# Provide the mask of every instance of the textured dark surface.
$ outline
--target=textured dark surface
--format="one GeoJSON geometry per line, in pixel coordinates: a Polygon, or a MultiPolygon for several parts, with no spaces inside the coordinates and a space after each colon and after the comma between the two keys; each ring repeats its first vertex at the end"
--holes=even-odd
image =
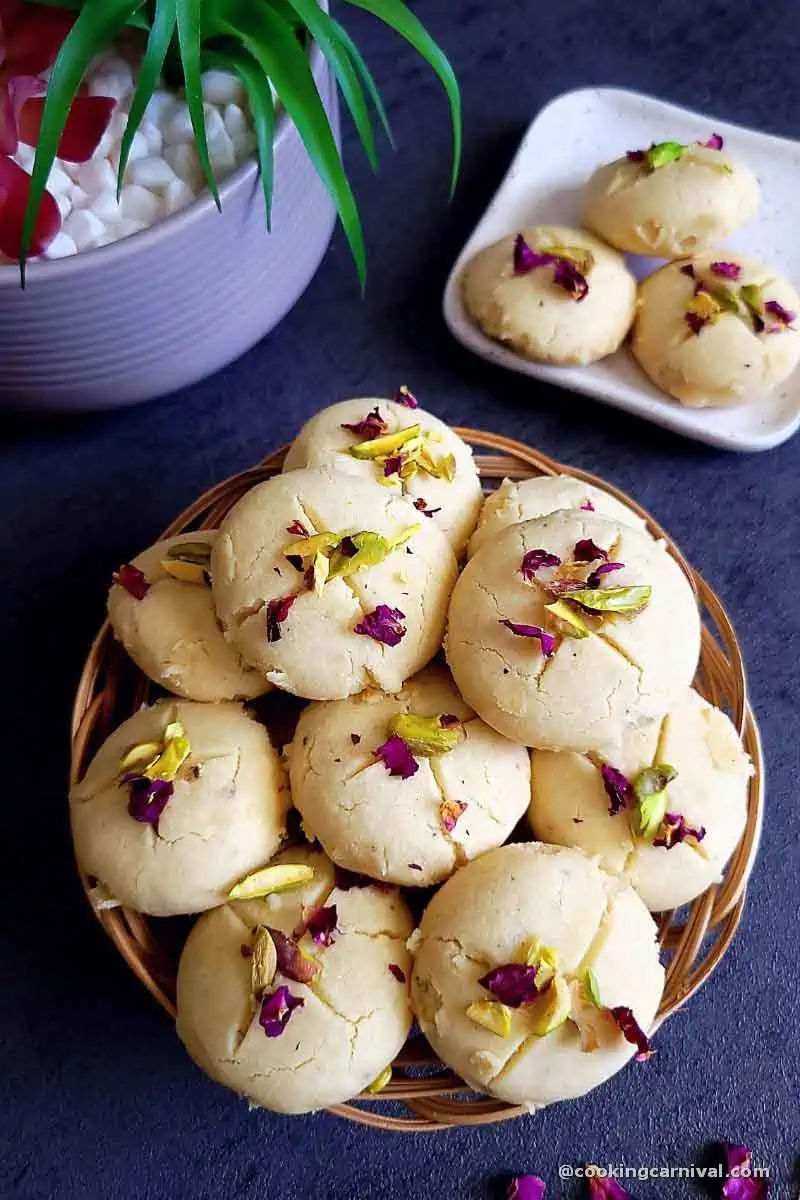
{"type": "MultiPolygon", "coordinates": [[[[0,999],[0,1195],[19,1198],[176,1197],[270,1200],[484,1198],[508,1172],[537,1170],[556,1198],[583,1195],[582,1187],[557,1180],[560,1163],[690,1164],[715,1136],[747,1141],[774,1172],[773,1195],[795,1198],[794,1157],[800,1145],[797,949],[798,913],[797,539],[800,439],[762,456],[735,457],[690,443],[581,398],[488,368],[451,342],[439,317],[440,294],[450,262],[498,182],[524,126],[542,105],[564,89],[595,83],[627,86],[786,136],[797,132],[800,19],[793,5],[777,10],[748,3],[528,3],[426,0],[416,8],[447,48],[463,82],[466,129],[465,169],[454,205],[445,207],[449,145],[443,100],[430,75],[383,30],[355,11],[350,19],[385,90],[400,149],[373,181],[352,143],[347,153],[365,215],[370,253],[369,295],[362,305],[343,240],[338,234],[318,276],[288,320],[229,371],[165,402],[107,417],[5,424],[0,449],[3,591],[0,608],[6,668],[3,696],[5,893],[0,999]],[[316,407],[349,394],[385,394],[405,380],[443,419],[496,429],[611,479],[649,506],[725,600],[740,632],[768,765],[768,810],[762,849],[740,935],[712,982],[657,1037],[657,1054],[647,1066],[630,1068],[591,1097],[523,1120],[477,1131],[405,1137],[370,1132],[329,1118],[285,1119],[254,1112],[208,1081],[189,1063],[164,1016],[125,968],[86,910],[72,866],[65,803],[69,704],[88,643],[101,618],[109,571],[145,544],[201,490],[287,439],[316,407]]],[[[658,1181],[630,1185],[640,1198],[701,1195],[695,1184],[658,1181]]]]}

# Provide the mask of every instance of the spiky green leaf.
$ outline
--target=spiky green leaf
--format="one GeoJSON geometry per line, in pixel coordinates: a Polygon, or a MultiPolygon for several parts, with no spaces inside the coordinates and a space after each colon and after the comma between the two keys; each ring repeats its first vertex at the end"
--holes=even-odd
{"type": "Polygon", "coordinates": [[[460,92],[455,75],[446,56],[418,19],[401,0],[348,0],[349,3],[370,13],[382,21],[411,44],[416,51],[428,62],[442,83],[449,102],[453,134],[453,162],[451,180],[451,195],[455,188],[460,166],[462,133],[460,92]]]}
{"type": "Polygon", "coordinates": [[[331,19],[331,23],[341,44],[348,53],[372,102],[390,145],[394,148],[394,139],[387,113],[378,88],[373,76],[354,41],[339,22],[331,19]]]}
{"type": "Polygon", "coordinates": [[[245,50],[231,47],[222,52],[204,51],[203,64],[223,70],[232,70],[238,75],[247,93],[256,136],[260,174],[265,203],[267,230],[271,230],[271,216],[273,185],[273,154],[275,119],[275,101],[268,82],[255,60],[245,50]]]}
{"type": "Polygon", "coordinates": [[[177,13],[176,0],[156,0],[153,22],[145,53],[137,74],[137,82],[124,134],[121,142],[117,186],[118,198],[122,188],[124,176],[133,139],[142,121],[146,107],[157,85],[169,47],[176,29],[177,13]]]}
{"type": "Polygon", "coordinates": [[[202,92],[201,63],[203,0],[176,0],[178,39],[181,63],[184,75],[186,101],[194,134],[196,147],[206,182],[218,209],[222,208],[210,161],[205,126],[205,118],[202,92]]]}

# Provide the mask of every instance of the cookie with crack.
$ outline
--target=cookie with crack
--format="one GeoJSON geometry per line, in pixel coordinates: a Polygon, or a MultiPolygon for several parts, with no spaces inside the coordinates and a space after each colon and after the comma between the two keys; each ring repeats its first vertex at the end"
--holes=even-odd
{"type": "Polygon", "coordinates": [[[303,469],[276,476],[250,490],[222,522],[212,553],[212,587],[217,610],[228,638],[243,658],[278,687],[307,699],[337,699],[373,686],[393,691],[431,659],[441,644],[448,600],[457,575],[457,563],[445,535],[406,500],[372,480],[352,478],[331,467],[303,469]]]}
{"type": "Polygon", "coordinates": [[[293,801],[302,815],[306,836],[317,839],[331,858],[342,867],[403,886],[427,886],[444,880],[462,863],[505,841],[527,807],[530,767],[526,751],[489,728],[461,699],[448,672],[438,665],[422,671],[393,696],[372,689],[350,699],[309,705],[300,717],[293,741],[287,752],[293,801]]]}
{"type": "Polygon", "coordinates": [[[579,851],[534,843],[505,846],[491,851],[458,871],[433,897],[412,940],[415,958],[412,976],[412,1002],[419,1027],[442,1060],[475,1089],[530,1110],[584,1094],[615,1074],[638,1050],[647,1053],[646,1035],[656,1017],[665,975],[659,961],[656,924],[632,888],[600,868],[579,851]]]}
{"type": "Polygon", "coordinates": [[[115,635],[134,662],[149,678],[174,694],[204,702],[253,698],[270,690],[270,684],[259,672],[247,666],[224,636],[216,618],[210,586],[210,552],[217,531],[207,530],[181,534],[155,543],[117,571],[108,598],[108,616],[115,635]]]}
{"type": "Polygon", "coordinates": [[[689,689],[662,721],[625,735],[619,746],[587,755],[539,750],[532,752],[532,798],[528,816],[535,835],[543,841],[582,849],[607,870],[627,878],[651,911],[664,911],[688,903],[720,879],[724,868],[741,838],[746,825],[748,782],[754,768],[728,716],[689,689]]]}
{"type": "Polygon", "coordinates": [[[290,795],[280,760],[265,730],[237,703],[204,704],[190,701],[163,699],[126,720],[102,743],[81,781],[72,788],[69,801],[75,854],[82,871],[100,881],[118,901],[140,912],[161,916],[198,912],[225,902],[230,889],[243,876],[267,862],[278,849],[284,834],[290,795]]]}
{"type": "Polygon", "coordinates": [[[482,508],[477,526],[469,542],[468,556],[472,557],[480,547],[510,525],[548,515],[561,509],[573,509],[596,514],[639,529],[646,528],[643,519],[623,502],[597,486],[570,475],[561,474],[550,476],[538,476],[522,480],[504,479],[498,489],[487,496],[482,508]]]}
{"type": "Polygon", "coordinates": [[[509,527],[475,554],[460,577],[450,603],[446,644],[447,660],[460,693],[484,721],[512,740],[539,748],[588,750],[620,740],[625,730],[662,716],[691,683],[700,653],[700,620],[693,590],[675,559],[646,532],[578,510],[566,510],[509,527]]]}
{"type": "Polygon", "coordinates": [[[759,201],[759,186],[756,177],[745,163],[728,155],[718,137],[719,146],[696,143],[687,146],[674,142],[657,143],[646,150],[638,150],[597,169],[587,184],[583,200],[583,219],[590,229],[621,251],[667,258],[681,258],[720,243],[755,216],[759,201]]]}
{"type": "Polygon", "coordinates": [[[387,1068],[407,1038],[411,1024],[409,989],[411,958],[405,944],[414,924],[398,889],[385,889],[336,871],[328,859],[316,850],[295,847],[280,854],[275,864],[311,868],[309,881],[276,894],[225,905],[205,915],[195,925],[182,952],[177,979],[177,1032],[192,1058],[209,1076],[258,1105],[282,1113],[304,1113],[348,1100],[372,1085],[375,1092],[387,1081],[387,1068]]]}
{"type": "Polygon", "coordinates": [[[556,226],[528,226],[479,251],[466,265],[461,280],[463,303],[469,318],[488,335],[530,360],[565,365],[585,365],[613,353],[622,344],[634,318],[637,284],[622,255],[585,230],[556,226]]]}
{"type": "Polygon", "coordinates": [[[378,398],[352,398],[324,408],[306,422],[288,450],[283,468],[284,472],[310,466],[332,466],[350,476],[376,480],[394,492],[405,495],[424,516],[444,532],[458,556],[475,526],[482,499],[481,486],[471,447],[443,421],[419,407],[413,395],[404,387],[393,400],[378,398]]]}
{"type": "Polygon", "coordinates": [[[637,315],[631,345],[634,356],[655,385],[688,407],[730,406],[759,398],[780,384],[794,371],[800,358],[800,295],[778,271],[755,259],[723,250],[699,256],[687,262],[669,264],[646,278],[640,287],[637,315]]]}

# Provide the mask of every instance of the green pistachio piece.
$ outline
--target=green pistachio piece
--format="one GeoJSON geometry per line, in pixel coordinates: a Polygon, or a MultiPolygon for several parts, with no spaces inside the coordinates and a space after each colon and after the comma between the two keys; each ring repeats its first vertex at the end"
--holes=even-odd
{"type": "Polygon", "coordinates": [[[712,287],[707,290],[719,307],[720,311],[733,313],[735,315],[739,313],[739,303],[735,294],[729,289],[722,287],[712,287]]]}
{"type": "Polygon", "coordinates": [[[313,566],[313,590],[317,596],[321,596],[326,581],[330,571],[330,560],[323,552],[317,552],[314,557],[313,566]]]}
{"type": "Polygon", "coordinates": [[[659,764],[652,767],[646,768],[639,773],[633,783],[637,804],[631,813],[632,828],[636,835],[647,841],[653,841],[657,835],[662,823],[667,809],[668,799],[666,790],[667,786],[677,775],[676,769],[667,764],[659,764]]]}
{"type": "Polygon", "coordinates": [[[423,447],[416,456],[416,461],[421,469],[433,477],[442,478],[450,482],[454,479],[456,472],[456,462],[453,454],[449,454],[435,458],[427,448],[423,447]]]}
{"type": "Polygon", "coordinates": [[[256,938],[252,949],[251,966],[251,988],[254,996],[260,996],[271,984],[277,968],[277,957],[275,944],[269,931],[263,926],[259,926],[256,934],[256,938]]]}
{"type": "Polygon", "coordinates": [[[596,1008],[601,1009],[604,1007],[600,998],[599,984],[595,974],[591,969],[587,969],[584,979],[584,990],[587,997],[596,1008]]]}
{"type": "Polygon", "coordinates": [[[132,746],[121,758],[119,764],[119,774],[123,775],[132,771],[137,771],[152,766],[158,759],[162,750],[161,742],[147,742],[132,746]]]}
{"type": "Polygon", "coordinates": [[[406,445],[410,440],[419,436],[421,432],[421,426],[417,424],[390,434],[366,440],[349,447],[349,453],[358,460],[370,460],[390,455],[406,445]]]}
{"type": "Polygon", "coordinates": [[[543,993],[530,1005],[525,1008],[529,1018],[531,1031],[537,1037],[547,1036],[567,1020],[571,1009],[571,995],[568,983],[563,977],[556,975],[543,993]]]}
{"type": "Polygon", "coordinates": [[[652,587],[647,585],[614,588],[594,589],[581,589],[570,593],[570,599],[591,611],[629,613],[638,612],[646,606],[652,594],[652,587]]]}
{"type": "Polygon", "coordinates": [[[761,332],[763,328],[765,312],[763,290],[760,285],[752,284],[742,285],[739,291],[739,296],[753,319],[754,324],[757,332],[761,332]]]}
{"type": "Polygon", "coordinates": [[[285,547],[283,552],[286,557],[298,557],[302,559],[313,558],[319,553],[332,549],[338,545],[341,539],[339,534],[327,531],[294,541],[285,547]]]}
{"type": "Polygon", "coordinates": [[[464,735],[462,722],[442,725],[442,716],[425,717],[412,714],[398,714],[390,720],[390,733],[400,737],[406,744],[413,755],[424,757],[436,756],[452,751],[462,739],[464,735]]]}
{"type": "Polygon", "coordinates": [[[407,543],[413,535],[420,530],[421,526],[418,522],[416,524],[404,528],[397,534],[387,540],[390,550],[393,550],[407,543]]]}
{"type": "Polygon", "coordinates": [[[167,724],[164,735],[163,748],[157,759],[140,773],[144,776],[152,780],[174,781],[179,770],[190,754],[191,748],[183,726],[179,721],[167,724]]]}
{"type": "Polygon", "coordinates": [[[388,556],[392,548],[387,540],[380,534],[368,531],[363,531],[350,536],[350,540],[356,549],[356,553],[348,556],[339,549],[335,550],[330,559],[329,579],[349,577],[362,567],[377,565],[388,556]]]}
{"type": "Polygon", "coordinates": [[[388,1065],[367,1087],[366,1090],[369,1094],[374,1095],[382,1092],[392,1079],[392,1066],[388,1065]]]}
{"type": "Polygon", "coordinates": [[[305,864],[290,864],[286,863],[262,868],[248,875],[234,886],[229,893],[229,898],[233,900],[246,900],[258,898],[309,882],[313,878],[314,872],[313,868],[305,864]]]}
{"type": "Polygon", "coordinates": [[[171,560],[194,563],[198,565],[208,567],[210,562],[211,548],[208,542],[185,542],[172,546],[167,553],[167,557],[171,560]]]}
{"type": "Polygon", "coordinates": [[[696,292],[687,305],[686,312],[699,316],[704,322],[713,323],[717,320],[722,310],[719,302],[710,291],[704,289],[696,292]]]}
{"type": "Polygon", "coordinates": [[[189,560],[167,558],[160,561],[161,568],[170,576],[182,582],[198,585],[206,585],[208,580],[208,566],[189,560]]]}
{"type": "Polygon", "coordinates": [[[544,606],[544,607],[555,630],[564,636],[581,639],[589,636],[590,631],[576,608],[563,599],[544,606]]]}
{"type": "Polygon", "coordinates": [[[676,142],[668,141],[663,143],[653,144],[645,153],[645,161],[652,171],[679,160],[689,147],[676,142]]]}
{"type": "Polygon", "coordinates": [[[594,265],[594,257],[590,250],[580,247],[564,245],[556,243],[547,246],[545,252],[552,254],[560,259],[575,263],[581,274],[586,275],[590,272],[594,265]]]}
{"type": "Polygon", "coordinates": [[[486,1029],[502,1038],[507,1038],[511,1031],[511,1011],[507,1006],[495,1001],[478,1001],[470,1004],[466,1010],[466,1016],[474,1023],[486,1029]]]}
{"type": "Polygon", "coordinates": [[[558,970],[558,954],[555,949],[544,945],[538,937],[534,937],[523,944],[520,954],[520,962],[536,968],[535,982],[537,989],[542,990],[554,979],[558,970]]]}

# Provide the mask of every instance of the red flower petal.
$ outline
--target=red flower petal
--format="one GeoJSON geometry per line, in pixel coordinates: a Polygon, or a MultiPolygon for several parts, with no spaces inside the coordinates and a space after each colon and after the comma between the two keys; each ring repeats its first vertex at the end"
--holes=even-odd
{"type": "MultiPolygon", "coordinates": [[[[100,96],[75,97],[72,103],[58,146],[58,156],[69,162],[83,162],[92,157],[108,126],[117,102],[113,98],[100,96]]],[[[19,139],[29,145],[37,145],[45,101],[42,97],[27,100],[19,115],[19,139]]]]}
{"type": "MultiPolygon", "coordinates": [[[[9,158],[0,156],[0,251],[12,259],[19,257],[24,217],[30,186],[30,177],[19,165],[9,158]]],[[[45,192],[39,208],[30,247],[30,255],[35,256],[41,254],[61,229],[61,216],[55,200],[50,193],[45,192]]]]}
{"type": "Polygon", "coordinates": [[[36,4],[25,4],[20,12],[15,4],[10,5],[10,15],[6,17],[6,6],[4,2],[0,17],[6,30],[3,67],[10,74],[37,74],[52,66],[65,39],[77,17],[77,12],[36,4]]]}
{"type": "Polygon", "coordinates": [[[46,89],[46,82],[38,75],[18,75],[5,81],[0,80],[0,153],[12,155],[17,151],[19,140],[19,122],[22,109],[31,98],[43,94],[46,89]]]}

